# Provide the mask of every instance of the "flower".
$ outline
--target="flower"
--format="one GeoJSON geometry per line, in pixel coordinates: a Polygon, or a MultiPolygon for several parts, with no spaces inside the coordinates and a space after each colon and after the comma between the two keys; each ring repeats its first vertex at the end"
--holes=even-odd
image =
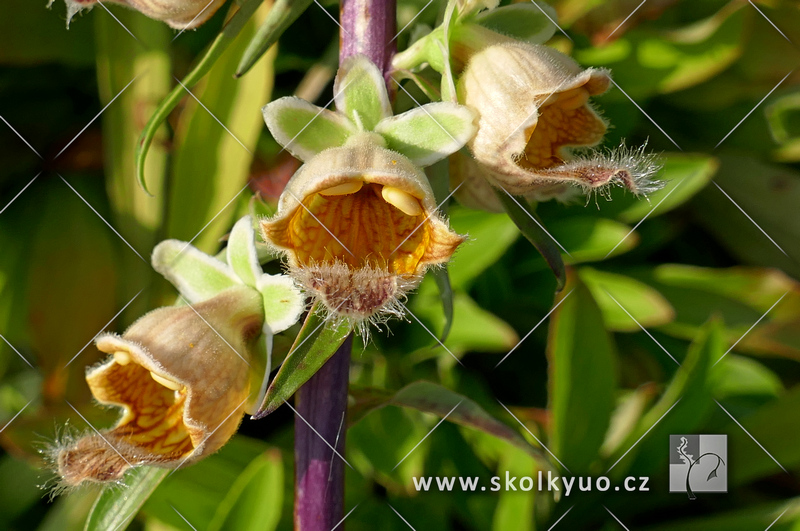
{"type": "Polygon", "coordinates": [[[227,289],[211,299],[192,306],[158,308],[138,319],[122,336],[103,334],[94,341],[99,350],[111,355],[106,361],[88,369],[86,378],[93,396],[101,404],[121,407],[124,413],[113,428],[84,436],[55,450],[54,461],[65,486],[77,486],[85,482],[118,482],[129,468],[140,465],[151,465],[171,468],[196,461],[217,451],[237,430],[250,394],[249,374],[253,339],[260,333],[264,317],[261,298],[255,290],[242,286],[227,289]]]}
{"type": "Polygon", "coordinates": [[[438,212],[433,192],[421,167],[438,162],[465,145],[475,131],[475,113],[455,103],[431,103],[393,117],[383,75],[365,56],[353,56],[342,64],[334,85],[336,112],[320,108],[298,98],[284,97],[263,107],[265,121],[275,139],[294,155],[305,162],[288,183],[280,199],[276,215],[260,223],[264,239],[287,257],[290,274],[328,310],[329,315],[351,319],[366,333],[365,321],[377,322],[384,316],[404,314],[399,299],[418,285],[428,267],[447,262],[464,238],[452,232],[438,212]]]}
{"type": "MultiPolygon", "coordinates": [[[[120,4],[133,8],[150,18],[164,22],[173,28],[183,30],[192,29],[201,25],[206,21],[224,4],[226,0],[162,0],[109,0],[109,2],[120,4]]],[[[92,8],[99,0],[65,0],[67,7],[67,15],[68,23],[80,11],[92,8]]],[[[50,0],[51,6],[54,0],[50,0]]]]}
{"type": "Polygon", "coordinates": [[[86,378],[92,395],[101,404],[123,408],[122,416],[113,428],[59,443],[49,454],[64,487],[120,481],[127,470],[140,464],[172,468],[195,462],[217,451],[236,432],[244,411],[250,411],[261,399],[266,386],[260,383],[260,374],[270,374],[272,337],[297,322],[304,307],[304,299],[289,276],[264,274],[259,263],[252,218],[246,215],[235,224],[229,236],[224,261],[205,254],[186,242],[166,239],[155,247],[152,259],[153,267],[178,288],[182,305],[156,309],[140,318],[121,335],[103,334],[95,340],[98,350],[111,356],[97,366],[88,369],[86,378]]]}
{"type": "Polygon", "coordinates": [[[505,43],[487,47],[472,56],[458,83],[458,100],[480,114],[477,133],[469,143],[471,151],[490,183],[511,193],[539,200],[570,195],[575,187],[590,192],[614,184],[623,185],[637,195],[655,189],[651,179],[658,167],[640,150],[621,149],[610,154],[603,154],[596,151],[576,157],[573,148],[590,148],[600,144],[608,125],[589,104],[589,97],[604,93],[611,83],[608,71],[601,69],[583,69],[571,58],[547,46],[522,43],[505,43]]]}
{"type": "Polygon", "coordinates": [[[377,314],[403,314],[396,299],[418,285],[426,269],[432,265],[447,262],[464,238],[451,231],[445,221],[438,213],[433,193],[423,172],[406,157],[384,147],[371,134],[353,137],[344,147],[325,150],[305,164],[291,179],[281,197],[276,215],[260,224],[265,239],[285,254],[292,275],[333,314],[351,318],[358,322],[377,314]]]}

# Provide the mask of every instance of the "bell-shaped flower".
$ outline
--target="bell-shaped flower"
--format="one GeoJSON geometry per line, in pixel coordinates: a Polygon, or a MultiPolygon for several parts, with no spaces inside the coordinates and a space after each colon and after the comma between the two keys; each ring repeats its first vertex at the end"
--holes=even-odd
{"type": "Polygon", "coordinates": [[[259,401],[264,388],[257,386],[265,364],[260,355],[269,352],[272,334],[282,331],[295,323],[304,307],[304,300],[289,277],[264,275],[257,258],[252,221],[249,215],[238,222],[231,233],[225,262],[204,254],[183,241],[168,240],[158,245],[153,254],[153,266],[179,288],[182,304],[156,309],[137,320],[122,335],[102,334],[95,341],[97,348],[110,357],[88,370],[86,378],[93,396],[100,404],[120,407],[123,413],[113,428],[93,432],[76,439],[62,442],[52,451],[52,458],[64,486],[120,481],[127,470],[134,466],[147,465],[174,468],[194,462],[217,451],[237,430],[244,411],[251,411],[259,401]]]}
{"type": "MultiPolygon", "coordinates": [[[[224,4],[226,0],[108,0],[108,2],[119,4],[132,8],[153,19],[163,21],[173,28],[182,30],[193,29],[203,24],[224,4]]],[[[100,0],[65,0],[67,7],[67,15],[68,23],[79,11],[92,9],[100,0]]],[[[51,5],[54,0],[50,0],[51,5]]]]}
{"type": "Polygon", "coordinates": [[[427,267],[447,262],[463,238],[451,231],[438,211],[433,193],[421,166],[432,164],[462,147],[475,131],[473,112],[454,103],[431,103],[394,117],[380,70],[362,55],[348,59],[340,68],[334,88],[337,112],[321,109],[297,98],[282,98],[264,107],[264,118],[275,139],[305,163],[290,180],[280,199],[276,216],[261,222],[264,239],[286,255],[291,274],[334,315],[349,318],[359,324],[386,314],[403,314],[398,299],[419,284],[427,267]]]}
{"type": "Polygon", "coordinates": [[[571,187],[577,187],[587,192],[599,189],[611,184],[620,184],[638,195],[652,190],[651,178],[657,166],[639,150],[619,150],[609,155],[588,151],[581,155],[573,153],[576,148],[591,148],[600,143],[608,126],[592,107],[590,97],[606,92],[610,84],[609,72],[601,69],[583,69],[571,58],[547,46],[516,43],[491,46],[473,55],[458,83],[459,100],[480,114],[478,132],[468,145],[490,183],[516,195],[533,195],[537,200],[569,193],[571,187]]]}

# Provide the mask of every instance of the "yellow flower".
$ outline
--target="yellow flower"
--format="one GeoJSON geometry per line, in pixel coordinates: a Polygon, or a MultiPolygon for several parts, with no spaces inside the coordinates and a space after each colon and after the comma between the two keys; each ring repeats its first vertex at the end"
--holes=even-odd
{"type": "MultiPolygon", "coordinates": [[[[134,9],[153,19],[163,21],[173,28],[182,30],[195,28],[207,21],[227,0],[176,0],[109,0],[109,2],[125,5],[134,9]]],[[[66,0],[68,21],[78,12],[85,9],[91,9],[99,0],[66,0]]]]}
{"type": "Polygon", "coordinates": [[[118,482],[131,466],[148,465],[173,468],[196,461],[217,451],[236,432],[250,396],[250,361],[251,341],[260,333],[264,319],[262,298],[258,292],[246,286],[237,286],[225,290],[208,300],[189,306],[159,308],[140,318],[121,337],[106,333],[96,340],[97,349],[111,355],[106,361],[88,370],[86,378],[93,396],[101,403],[122,408],[122,416],[113,428],[84,436],[55,449],[53,459],[65,486],[76,486],[86,482],[118,482]]]}
{"type": "Polygon", "coordinates": [[[610,184],[620,184],[637,194],[651,191],[653,187],[650,178],[657,168],[640,150],[621,149],[608,155],[595,152],[576,156],[572,148],[590,148],[600,143],[608,125],[595,111],[589,101],[591,97],[605,92],[611,83],[608,71],[595,68],[583,69],[571,58],[547,46],[522,43],[504,43],[487,47],[472,56],[458,83],[459,101],[480,114],[477,134],[469,141],[469,146],[485,177],[492,184],[516,195],[525,195],[532,199],[564,198],[574,193],[576,187],[588,193],[610,184]]]}
{"type": "Polygon", "coordinates": [[[452,231],[438,213],[433,193],[422,170],[407,158],[384,147],[382,138],[375,133],[361,133],[353,137],[342,147],[328,149],[310,159],[291,179],[281,197],[277,215],[260,223],[264,238],[286,255],[293,276],[322,302],[331,314],[351,318],[358,323],[381,314],[403,314],[397,299],[418,285],[429,266],[447,262],[463,238],[452,231]]]}

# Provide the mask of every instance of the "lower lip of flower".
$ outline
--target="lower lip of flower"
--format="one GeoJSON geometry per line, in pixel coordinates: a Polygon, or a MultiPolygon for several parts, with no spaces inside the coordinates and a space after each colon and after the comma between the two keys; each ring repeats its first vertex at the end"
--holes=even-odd
{"type": "Polygon", "coordinates": [[[364,318],[389,305],[416,275],[431,238],[431,227],[426,222],[426,215],[417,198],[406,192],[393,187],[359,181],[351,181],[307,196],[291,215],[281,221],[265,224],[265,235],[276,245],[294,251],[293,266],[302,283],[322,298],[328,308],[339,314],[364,318]]]}

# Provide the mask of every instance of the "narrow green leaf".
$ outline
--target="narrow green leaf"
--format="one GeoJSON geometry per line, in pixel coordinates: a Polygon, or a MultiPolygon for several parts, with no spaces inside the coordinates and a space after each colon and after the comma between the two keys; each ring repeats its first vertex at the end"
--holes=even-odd
{"type": "MultiPolygon", "coordinates": [[[[526,492],[514,489],[503,489],[498,495],[497,507],[494,513],[492,523],[492,531],[506,531],[510,529],[517,531],[535,531],[536,527],[535,520],[535,504],[537,493],[533,490],[526,492]]],[[[538,469],[537,464],[528,454],[513,448],[501,455],[498,470],[506,471],[513,477],[534,477],[538,469]]]]}
{"type": "Polygon", "coordinates": [[[565,269],[560,250],[556,242],[546,231],[543,224],[525,198],[519,197],[515,198],[503,190],[495,190],[496,194],[512,221],[516,224],[520,231],[534,246],[541,254],[556,277],[558,290],[563,289],[566,281],[565,269]]]}
{"type": "Polygon", "coordinates": [[[519,231],[506,214],[491,214],[479,211],[456,207],[451,209],[450,218],[450,225],[457,233],[469,235],[469,240],[461,246],[448,265],[451,283],[454,288],[466,289],[475,278],[500,259],[519,237],[519,231]]]}
{"type": "Polygon", "coordinates": [[[356,127],[347,117],[339,113],[318,107],[297,97],[284,97],[267,104],[262,110],[264,120],[275,140],[294,156],[302,160],[306,161],[325,149],[342,146],[351,135],[356,132],[356,127]]]}
{"type": "Polygon", "coordinates": [[[243,283],[255,288],[258,280],[263,274],[258,257],[255,244],[255,236],[252,218],[248,216],[244,216],[236,223],[231,231],[228,241],[226,257],[227,263],[243,283]]]}
{"type": "Polygon", "coordinates": [[[341,65],[334,84],[335,105],[338,112],[348,117],[353,123],[361,125],[361,130],[371,131],[382,120],[392,116],[392,109],[389,100],[383,75],[374,63],[361,54],[349,58],[341,65]]]}
{"type": "Polygon", "coordinates": [[[587,267],[581,267],[578,273],[581,279],[590,290],[601,311],[607,330],[635,332],[640,330],[640,325],[646,328],[663,325],[672,321],[675,316],[675,311],[667,300],[655,289],[639,281],[627,276],[597,270],[587,267]]]}
{"type": "Polygon", "coordinates": [[[245,190],[257,141],[263,130],[263,123],[257,110],[270,96],[274,79],[273,63],[274,53],[260,61],[248,76],[238,80],[233,78],[234,68],[249,36],[255,33],[258,23],[268,13],[269,5],[264,3],[244,27],[239,38],[221,55],[212,68],[209,75],[187,100],[176,127],[171,182],[166,231],[168,237],[188,241],[204,252],[216,253],[219,247],[219,240],[230,228],[236,218],[235,200],[238,196],[243,203],[246,199],[245,190]]]}
{"type": "Polygon", "coordinates": [[[438,102],[424,105],[396,116],[381,121],[374,129],[387,140],[387,147],[403,154],[420,166],[427,166],[445,158],[465,145],[476,132],[475,115],[469,108],[448,102],[438,102]]]}
{"type": "MultiPolygon", "coordinates": [[[[791,531],[796,529],[800,518],[800,497],[795,497],[777,503],[773,502],[763,503],[748,503],[746,507],[724,512],[715,512],[702,516],[695,516],[678,519],[672,522],[640,528],[644,531],[703,531],[714,530],[737,531],[765,530],[780,531],[791,531]]],[[[731,467],[732,473],[737,467],[731,467]]]]}
{"type": "Polygon", "coordinates": [[[550,428],[550,448],[570,472],[575,475],[587,473],[593,461],[597,458],[609,425],[615,403],[616,383],[616,355],[613,340],[605,330],[601,312],[588,289],[576,277],[571,277],[558,308],[551,317],[547,353],[550,366],[549,395],[549,406],[552,417],[550,428]]]}
{"type": "MultiPolygon", "coordinates": [[[[104,173],[112,215],[111,222],[123,238],[144,255],[157,243],[164,216],[167,161],[167,127],[160,128],[146,164],[152,197],[136,183],[135,167],[137,139],[142,129],[142,116],[149,116],[168,92],[173,82],[169,49],[173,32],[162,22],[144,17],[132,10],[114,10],[116,19],[110,16],[93,16],[97,52],[97,69],[98,89],[101,103],[108,106],[102,114],[104,173]],[[140,37],[142,41],[131,39],[128,30],[140,37]],[[128,85],[134,77],[136,81],[128,85]]],[[[122,277],[126,279],[117,295],[127,302],[138,293],[142,286],[152,284],[157,276],[148,263],[138,260],[124,260],[118,265],[122,277]]],[[[139,297],[126,309],[128,321],[150,309],[158,295],[149,290],[139,297]]]]}
{"type": "Polygon", "coordinates": [[[389,405],[411,408],[420,411],[434,414],[456,424],[469,428],[475,429],[506,441],[537,459],[541,464],[548,461],[539,450],[531,445],[516,431],[494,417],[473,400],[435,383],[424,381],[417,381],[406,386],[393,394],[382,389],[359,388],[353,392],[356,401],[347,420],[352,426],[372,410],[389,405]]]}
{"type": "Polygon", "coordinates": [[[446,266],[434,269],[431,273],[435,280],[438,288],[443,311],[445,318],[445,323],[439,339],[443,343],[446,341],[453,323],[454,304],[453,303],[453,293],[448,272],[446,266]]]}
{"type": "Polygon", "coordinates": [[[136,173],[139,183],[144,190],[149,193],[146,182],[145,172],[146,168],[145,163],[152,142],[162,125],[173,110],[186,95],[186,90],[184,86],[190,90],[211,70],[215,63],[233,41],[264,0],[245,0],[229,20],[193,68],[184,78],[167,96],[159,105],[148,121],[138,140],[136,155],[136,173]]]}
{"type": "Polygon", "coordinates": [[[156,246],[153,252],[152,263],[154,269],[160,273],[175,286],[184,298],[190,303],[194,303],[206,300],[233,286],[240,285],[240,281],[231,269],[224,263],[200,251],[188,243],[177,240],[165,240],[156,246]]]}
{"type": "Polygon", "coordinates": [[[271,531],[276,529],[281,515],[284,489],[283,478],[283,463],[279,449],[272,449],[253,460],[236,480],[218,507],[215,515],[208,527],[209,531],[233,530],[242,531],[271,531]]]}
{"type": "Polygon", "coordinates": [[[130,523],[148,498],[169,473],[168,469],[152,467],[137,467],[127,474],[125,478],[126,488],[107,488],[100,495],[94,505],[84,528],[85,531],[101,531],[116,530],[123,531],[130,523]]]}
{"type": "MultiPolygon", "coordinates": [[[[721,357],[724,351],[722,322],[712,318],[698,333],[685,356],[680,366],[660,398],[642,417],[637,426],[609,459],[613,471],[608,476],[614,480],[629,474],[654,474],[663,469],[668,459],[663,442],[672,433],[691,433],[702,425],[714,404],[709,383],[709,374],[713,363],[721,357]]],[[[673,363],[668,359],[663,363],[673,363]]]]}
{"type": "Polygon", "coordinates": [[[336,351],[351,332],[353,326],[345,320],[339,323],[330,320],[326,321],[319,313],[315,305],[311,310],[292,347],[269,387],[263,402],[253,418],[262,418],[276,409],[287,400],[309,379],[313,376],[336,351]]]}
{"type": "Polygon", "coordinates": [[[536,2],[537,6],[530,3],[513,4],[482,12],[475,17],[475,22],[487,28],[513,38],[533,44],[542,44],[551,38],[557,29],[552,21],[558,17],[554,8],[545,2],[536,2]]]}
{"type": "Polygon", "coordinates": [[[242,56],[235,74],[237,78],[242,76],[250,70],[253,66],[281,36],[288,28],[308,7],[313,0],[277,0],[273,5],[267,17],[261,25],[242,56]]]}

